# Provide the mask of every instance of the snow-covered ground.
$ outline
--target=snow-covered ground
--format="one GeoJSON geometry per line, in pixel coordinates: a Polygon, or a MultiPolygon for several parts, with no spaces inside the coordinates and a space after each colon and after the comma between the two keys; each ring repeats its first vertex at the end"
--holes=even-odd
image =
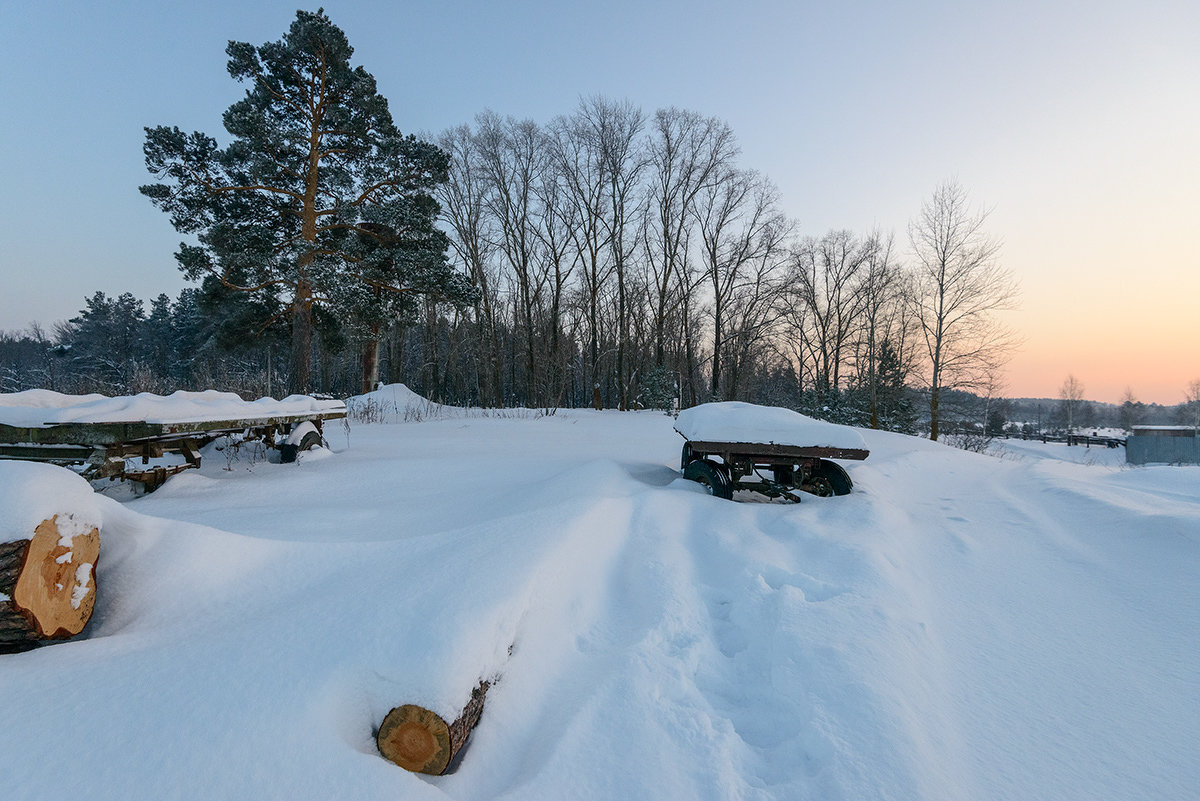
{"type": "Polygon", "coordinates": [[[1045,443],[1035,440],[1007,439],[996,439],[991,442],[988,452],[1001,458],[1032,461],[1045,460],[1061,461],[1092,466],[1119,468],[1126,465],[1126,452],[1124,447],[1111,448],[1094,445],[1070,445],[1052,442],[1045,443]]]}
{"type": "Polygon", "coordinates": [[[870,459],[846,464],[856,490],[849,496],[792,503],[724,502],[677,478],[681,440],[664,414],[562,411],[554,415],[425,414],[419,422],[330,427],[331,447],[286,466],[209,454],[202,470],[180,474],[154,494],[124,504],[101,498],[104,522],[95,615],[86,638],[0,659],[0,796],[9,801],[71,797],[98,799],[830,799],[1193,799],[1200,782],[1200,468],[1129,468],[1075,463],[1031,450],[1006,458],[976,455],[905,436],[863,431],[870,459]],[[458,771],[438,779],[409,774],[376,754],[373,730],[392,706],[418,702],[451,718],[485,677],[499,677],[458,771]]]}

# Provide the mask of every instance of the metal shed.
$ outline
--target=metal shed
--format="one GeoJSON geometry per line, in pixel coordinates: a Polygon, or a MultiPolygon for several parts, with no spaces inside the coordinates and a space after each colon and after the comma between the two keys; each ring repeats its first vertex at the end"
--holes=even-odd
{"type": "Polygon", "coordinates": [[[1127,439],[1126,447],[1127,463],[1139,465],[1151,463],[1184,464],[1200,464],[1200,438],[1196,427],[1188,426],[1134,426],[1132,433],[1127,439]]]}

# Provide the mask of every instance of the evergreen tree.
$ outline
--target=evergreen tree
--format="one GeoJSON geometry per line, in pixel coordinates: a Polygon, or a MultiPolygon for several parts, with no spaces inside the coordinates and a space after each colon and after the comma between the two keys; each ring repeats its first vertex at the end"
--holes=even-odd
{"type": "Polygon", "coordinates": [[[200,245],[181,244],[177,259],[189,279],[217,276],[226,289],[260,294],[285,305],[291,324],[290,390],[299,393],[309,390],[314,305],[364,315],[393,294],[412,291],[413,285],[401,271],[415,262],[446,275],[445,238],[427,235],[439,209],[429,193],[447,177],[448,158],[437,147],[399,132],[372,75],[349,64],[353,51],[344,33],[320,10],[315,13],[300,11],[283,39],[257,47],[243,42],[230,42],[226,50],[230,76],[249,85],[246,96],[226,110],[222,121],[233,141],[222,149],[210,135],[161,126],[146,129],[145,157],[149,171],[165,182],[142,186],[140,191],[170,215],[176,230],[196,235],[200,245]],[[417,242],[429,250],[413,260],[417,242]]]}
{"type": "Polygon", "coordinates": [[[989,410],[985,424],[985,434],[989,437],[997,437],[1003,435],[1006,426],[1008,422],[1006,405],[1002,403],[998,403],[989,410]]]}
{"type": "Polygon", "coordinates": [[[62,329],[60,337],[61,344],[68,346],[72,368],[76,374],[109,392],[123,393],[130,390],[130,380],[140,357],[143,343],[142,334],[145,317],[143,302],[129,293],[123,293],[115,298],[110,298],[103,292],[98,291],[85,300],[85,308],[62,329]]]}
{"type": "Polygon", "coordinates": [[[880,429],[910,434],[915,433],[917,425],[917,413],[912,391],[906,386],[907,370],[894,344],[889,340],[884,340],[879,347],[877,387],[877,404],[880,429]]]}
{"type": "Polygon", "coordinates": [[[170,384],[176,357],[173,345],[174,335],[171,299],[165,294],[160,294],[151,303],[150,312],[142,326],[142,354],[146,365],[163,384],[170,384]]]}

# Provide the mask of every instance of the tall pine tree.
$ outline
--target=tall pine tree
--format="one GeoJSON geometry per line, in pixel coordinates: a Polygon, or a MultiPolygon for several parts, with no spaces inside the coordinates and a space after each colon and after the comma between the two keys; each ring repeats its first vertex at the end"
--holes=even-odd
{"type": "Polygon", "coordinates": [[[140,190],[169,215],[177,231],[196,235],[200,245],[182,244],[176,256],[184,273],[194,281],[213,274],[229,289],[281,298],[291,322],[290,391],[309,391],[314,304],[341,316],[377,319],[396,296],[436,290],[455,303],[470,299],[467,281],[455,278],[445,258],[447,242],[433,227],[439,209],[430,192],[447,177],[448,157],[434,145],[399,133],[374,78],[361,67],[350,67],[352,49],[345,35],[320,9],[315,13],[300,11],[283,39],[257,47],[232,40],[226,49],[230,76],[248,84],[246,96],[227,110],[222,120],[233,141],[222,149],[210,135],[165,127],[147,128],[144,150],[148,169],[163,182],[143,186],[140,190]]]}

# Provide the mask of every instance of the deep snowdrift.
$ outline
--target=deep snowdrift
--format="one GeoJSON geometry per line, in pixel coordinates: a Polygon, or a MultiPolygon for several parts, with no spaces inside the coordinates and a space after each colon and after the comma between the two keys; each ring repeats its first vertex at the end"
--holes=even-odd
{"type": "Polygon", "coordinates": [[[856,492],[797,505],[716,500],[677,478],[679,438],[663,414],[578,411],[531,419],[458,418],[326,432],[335,452],[306,453],[295,466],[208,459],[202,471],[181,474],[153,495],[124,505],[100,497],[105,526],[96,611],[87,639],[0,658],[0,770],[4,799],[88,798],[722,799],[1187,799],[1200,784],[1197,643],[1200,639],[1200,468],[1122,470],[1035,458],[997,460],[898,435],[863,432],[871,459],[848,464],[856,492]],[[499,676],[458,772],[435,780],[407,773],[376,755],[372,730],[393,705],[414,701],[451,715],[486,676],[499,676]]]}

